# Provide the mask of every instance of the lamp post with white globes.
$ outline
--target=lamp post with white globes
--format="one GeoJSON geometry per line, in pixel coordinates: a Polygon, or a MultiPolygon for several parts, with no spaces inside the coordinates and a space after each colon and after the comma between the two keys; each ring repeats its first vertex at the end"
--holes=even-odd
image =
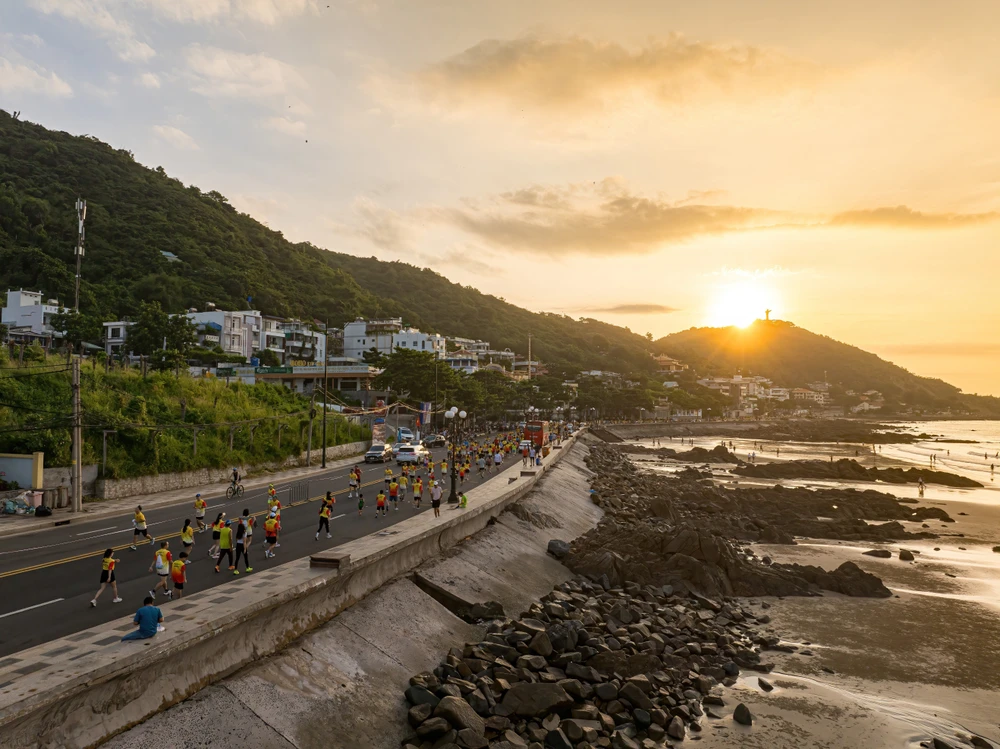
{"type": "Polygon", "coordinates": [[[463,410],[459,411],[457,407],[453,407],[443,415],[449,424],[449,435],[451,444],[450,459],[451,487],[449,496],[447,500],[448,504],[455,504],[459,503],[459,498],[457,492],[457,479],[458,475],[456,461],[456,448],[462,436],[462,427],[467,416],[467,412],[463,410]]]}

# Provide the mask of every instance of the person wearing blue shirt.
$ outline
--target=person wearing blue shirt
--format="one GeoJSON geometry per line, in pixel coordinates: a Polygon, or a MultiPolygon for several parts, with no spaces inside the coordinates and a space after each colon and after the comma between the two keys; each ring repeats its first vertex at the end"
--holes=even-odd
{"type": "Polygon", "coordinates": [[[162,613],[159,608],[152,605],[154,601],[153,597],[147,596],[144,600],[144,604],[136,613],[133,621],[139,629],[126,635],[122,639],[122,641],[145,639],[153,637],[157,632],[159,623],[163,621],[162,613]]]}

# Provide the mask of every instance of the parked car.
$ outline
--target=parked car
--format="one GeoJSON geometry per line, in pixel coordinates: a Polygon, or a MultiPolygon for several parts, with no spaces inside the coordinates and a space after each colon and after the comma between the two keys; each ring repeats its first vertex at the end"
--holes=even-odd
{"type": "Polygon", "coordinates": [[[446,446],[447,442],[446,438],[443,435],[437,434],[426,436],[422,441],[422,443],[426,448],[437,447],[442,447],[446,446]]]}
{"type": "Polygon", "coordinates": [[[429,451],[423,445],[408,445],[402,445],[396,455],[396,461],[398,465],[409,464],[420,464],[427,455],[429,451]]]}
{"type": "Polygon", "coordinates": [[[406,443],[410,443],[414,441],[414,436],[413,432],[409,429],[404,427],[398,427],[397,430],[397,440],[406,443]]]}
{"type": "Polygon", "coordinates": [[[387,444],[373,444],[365,454],[364,459],[365,463],[387,462],[392,460],[393,454],[391,446],[387,444]]]}

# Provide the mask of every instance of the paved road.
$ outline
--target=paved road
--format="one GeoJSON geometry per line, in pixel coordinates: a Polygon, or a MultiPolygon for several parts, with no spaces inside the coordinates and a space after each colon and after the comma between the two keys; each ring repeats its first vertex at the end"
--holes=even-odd
{"type": "MultiPolygon", "coordinates": [[[[175,559],[183,549],[178,535],[185,519],[195,520],[192,504],[162,508],[146,513],[150,532],[158,539],[155,545],[142,541],[135,552],[128,549],[133,534],[130,517],[55,529],[0,541],[0,657],[133,613],[159,576],[148,571],[160,540],[167,539],[175,559]],[[88,605],[99,586],[102,552],[108,547],[116,548],[118,590],[124,602],[113,605],[110,586],[93,609],[88,605]]],[[[247,492],[242,498],[228,501],[223,497],[206,497],[209,506],[205,521],[212,522],[220,510],[235,519],[245,507],[258,516],[258,525],[249,554],[255,572],[310,555],[318,550],[339,545],[431,509],[427,488],[421,509],[403,501],[396,512],[390,507],[388,517],[376,520],[374,509],[375,496],[384,482],[384,470],[395,463],[363,465],[362,481],[366,502],[364,516],[358,517],[356,501],[347,499],[348,466],[311,477],[307,487],[276,484],[282,504],[280,545],[275,559],[264,559],[262,516],[266,508],[266,488],[247,492]],[[331,523],[332,537],[315,540],[320,500],[326,491],[333,491],[338,500],[331,523]]],[[[207,552],[212,543],[210,531],[196,533],[185,593],[196,593],[234,579],[225,569],[217,574],[207,552]]],[[[445,457],[445,450],[441,447],[431,451],[438,463],[445,457]]],[[[466,481],[465,489],[481,483],[476,477],[466,481]]],[[[505,468],[521,458],[513,456],[504,463],[505,468]]]]}

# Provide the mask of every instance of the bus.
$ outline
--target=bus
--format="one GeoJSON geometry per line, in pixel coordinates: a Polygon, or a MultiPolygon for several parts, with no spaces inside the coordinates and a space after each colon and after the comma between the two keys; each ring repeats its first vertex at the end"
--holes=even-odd
{"type": "Polygon", "coordinates": [[[524,438],[532,442],[538,450],[547,444],[549,429],[549,421],[528,421],[524,428],[524,438]]]}

